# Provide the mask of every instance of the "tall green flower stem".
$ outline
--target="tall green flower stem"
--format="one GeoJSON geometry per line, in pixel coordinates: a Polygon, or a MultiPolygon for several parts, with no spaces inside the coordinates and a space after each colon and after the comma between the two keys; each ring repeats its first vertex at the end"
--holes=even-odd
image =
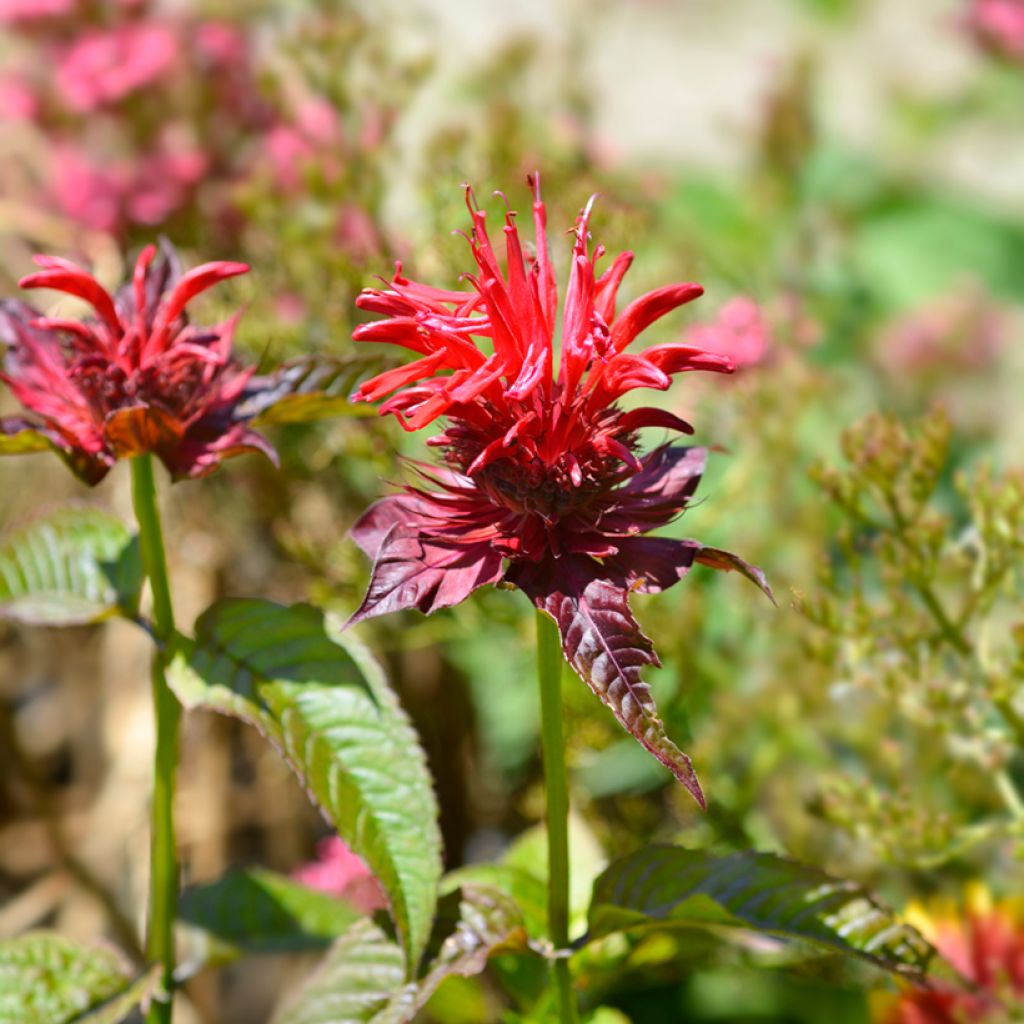
{"type": "Polygon", "coordinates": [[[151,811],[151,865],[150,898],[146,951],[151,961],[162,965],[162,981],[166,998],[152,1001],[146,1024],[168,1024],[171,1020],[174,962],[174,923],[178,893],[178,875],[173,808],[179,742],[180,704],[167,685],[165,674],[166,647],[174,632],[174,620],[160,517],[157,505],[152,456],[147,454],[131,459],[133,505],[139,527],[142,563],[151,588],[153,625],[157,647],[152,657],[151,674],[156,737],[154,768],[154,786],[151,811]]]}
{"type": "MultiPolygon", "coordinates": [[[[537,611],[537,660],[541,710],[542,753],[545,778],[548,857],[548,912],[549,936],[557,952],[564,953],[568,946],[569,890],[568,812],[569,808],[561,695],[561,681],[564,663],[557,626],[546,614],[537,611]]],[[[553,978],[561,1024],[575,1024],[578,1018],[568,959],[560,955],[553,963],[553,978]]]]}

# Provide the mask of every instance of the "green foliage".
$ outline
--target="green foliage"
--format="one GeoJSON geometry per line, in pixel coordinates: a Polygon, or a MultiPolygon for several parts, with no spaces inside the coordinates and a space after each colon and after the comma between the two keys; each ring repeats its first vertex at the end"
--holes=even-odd
{"type": "Polygon", "coordinates": [[[63,626],[83,624],[117,614],[133,615],[137,607],[143,578],[137,541],[119,520],[100,509],[85,507],[64,508],[36,521],[9,536],[0,547],[0,617],[34,625],[63,626]]]}
{"type": "MultiPolygon", "coordinates": [[[[875,414],[848,430],[843,436],[844,470],[819,466],[815,474],[822,488],[845,515],[834,565],[825,573],[822,589],[803,608],[818,630],[807,639],[813,659],[832,666],[859,695],[871,720],[885,721],[892,744],[875,763],[877,790],[838,775],[831,780],[824,807],[834,822],[871,836],[882,855],[899,863],[930,866],[960,855],[980,841],[1020,833],[1022,806],[1015,779],[1017,751],[1024,740],[1024,709],[1019,702],[1022,674],[1019,615],[1024,547],[1024,477],[1013,472],[997,477],[984,467],[948,480],[951,429],[948,420],[939,412],[907,429],[896,420],[875,414]],[[971,808],[979,804],[1005,808],[979,821],[971,808]]],[[[873,743],[870,730],[861,730],[854,743],[873,743]]]]}
{"type": "Polygon", "coordinates": [[[323,948],[353,925],[362,915],[348,903],[267,870],[252,869],[232,871],[211,884],[189,888],[182,896],[179,911],[179,919],[202,930],[241,954],[283,952],[323,948]]]}
{"type": "Polygon", "coordinates": [[[797,939],[867,960],[880,967],[920,979],[936,952],[913,928],[899,924],[893,915],[859,886],[829,877],[816,869],[768,854],[745,852],[722,857],[666,845],[649,846],[611,864],[595,882],[589,918],[588,941],[622,930],[669,925],[712,929],[741,928],[788,939],[797,939]]]}
{"type": "Polygon", "coordinates": [[[274,1024],[401,1024],[412,1021],[438,987],[448,976],[474,976],[483,970],[489,958],[503,952],[522,950],[526,941],[522,918],[514,903],[500,892],[469,882],[442,898],[426,965],[414,980],[404,982],[401,951],[374,922],[365,921],[355,924],[338,941],[306,986],[275,1017],[274,1024]]]}
{"type": "Polygon", "coordinates": [[[255,726],[276,746],[346,842],[364,859],[386,889],[411,972],[429,936],[440,872],[440,848],[436,804],[418,739],[369,656],[352,641],[329,635],[321,612],[308,605],[282,606],[260,600],[227,600],[216,603],[197,620],[194,641],[180,637],[168,670],[168,681],[186,707],[206,707],[236,716],[255,726]]]}
{"type": "Polygon", "coordinates": [[[157,973],[150,971],[137,979],[118,953],[107,947],[78,945],[54,933],[34,932],[0,944],[0,1024],[118,1024],[133,1007],[153,993],[157,973]]]}

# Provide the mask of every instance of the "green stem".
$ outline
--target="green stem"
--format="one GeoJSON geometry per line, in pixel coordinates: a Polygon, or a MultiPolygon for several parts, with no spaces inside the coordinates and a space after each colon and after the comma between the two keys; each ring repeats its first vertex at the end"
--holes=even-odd
{"type": "Polygon", "coordinates": [[[548,849],[548,918],[550,938],[558,955],[554,961],[553,974],[561,1024],[576,1024],[577,1010],[568,960],[565,955],[568,945],[569,891],[568,812],[569,808],[561,695],[563,659],[557,625],[545,614],[537,611],[537,661],[540,692],[542,745],[546,795],[546,818],[548,849]]]}
{"type": "Polygon", "coordinates": [[[164,667],[166,646],[175,629],[161,524],[157,505],[152,456],[146,453],[131,460],[133,504],[139,527],[143,566],[150,585],[153,609],[153,627],[157,645],[152,658],[151,675],[156,734],[153,795],[151,811],[151,863],[150,902],[146,949],[149,959],[162,965],[162,981],[166,999],[154,999],[147,1016],[147,1024],[168,1024],[171,1020],[174,963],[174,924],[178,895],[178,874],[173,810],[181,707],[165,680],[164,667]]]}

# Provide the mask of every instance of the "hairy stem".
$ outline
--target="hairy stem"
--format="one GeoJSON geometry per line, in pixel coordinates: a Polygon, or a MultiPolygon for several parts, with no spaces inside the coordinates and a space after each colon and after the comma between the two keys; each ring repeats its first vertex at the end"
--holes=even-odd
{"type": "MultiPolygon", "coordinates": [[[[564,663],[557,626],[546,614],[537,611],[537,661],[540,692],[543,764],[545,779],[548,856],[548,918],[550,938],[557,952],[564,954],[568,947],[569,888],[568,817],[569,808],[561,698],[561,680],[564,663]]],[[[561,1024],[576,1024],[577,1010],[568,961],[564,955],[560,955],[554,961],[553,976],[561,1024]]]]}
{"type": "Polygon", "coordinates": [[[156,732],[153,795],[151,813],[151,864],[150,901],[146,949],[149,959],[162,965],[162,981],[166,998],[152,1001],[146,1024],[169,1024],[171,1018],[174,963],[174,923],[178,894],[178,875],[173,810],[181,707],[166,683],[164,668],[166,643],[175,631],[161,524],[157,505],[152,456],[146,453],[131,460],[133,504],[139,527],[143,566],[150,585],[153,608],[153,629],[158,646],[152,657],[151,676],[156,732]]]}

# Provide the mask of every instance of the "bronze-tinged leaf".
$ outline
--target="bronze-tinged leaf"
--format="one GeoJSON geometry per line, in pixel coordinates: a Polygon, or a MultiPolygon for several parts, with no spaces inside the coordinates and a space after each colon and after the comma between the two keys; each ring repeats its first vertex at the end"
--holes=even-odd
{"type": "Polygon", "coordinates": [[[719,549],[701,546],[696,556],[696,561],[709,567],[723,571],[736,571],[740,573],[761,589],[774,605],[776,602],[771,588],[763,571],[733,553],[719,549]]]}
{"type": "Polygon", "coordinates": [[[156,407],[139,405],[115,410],[107,419],[104,426],[106,440],[118,458],[125,458],[152,452],[171,452],[180,442],[184,434],[184,424],[171,415],[156,407]]]}
{"type": "Polygon", "coordinates": [[[565,557],[559,561],[557,579],[537,571],[518,569],[509,579],[522,588],[540,609],[552,617],[558,626],[564,653],[571,666],[613,713],[620,724],[680,781],[704,809],[706,803],[690,759],[668,737],[648,685],[640,678],[643,667],[659,663],[650,640],[641,631],[629,608],[626,583],[602,578],[603,567],[591,559],[565,557]]]}

